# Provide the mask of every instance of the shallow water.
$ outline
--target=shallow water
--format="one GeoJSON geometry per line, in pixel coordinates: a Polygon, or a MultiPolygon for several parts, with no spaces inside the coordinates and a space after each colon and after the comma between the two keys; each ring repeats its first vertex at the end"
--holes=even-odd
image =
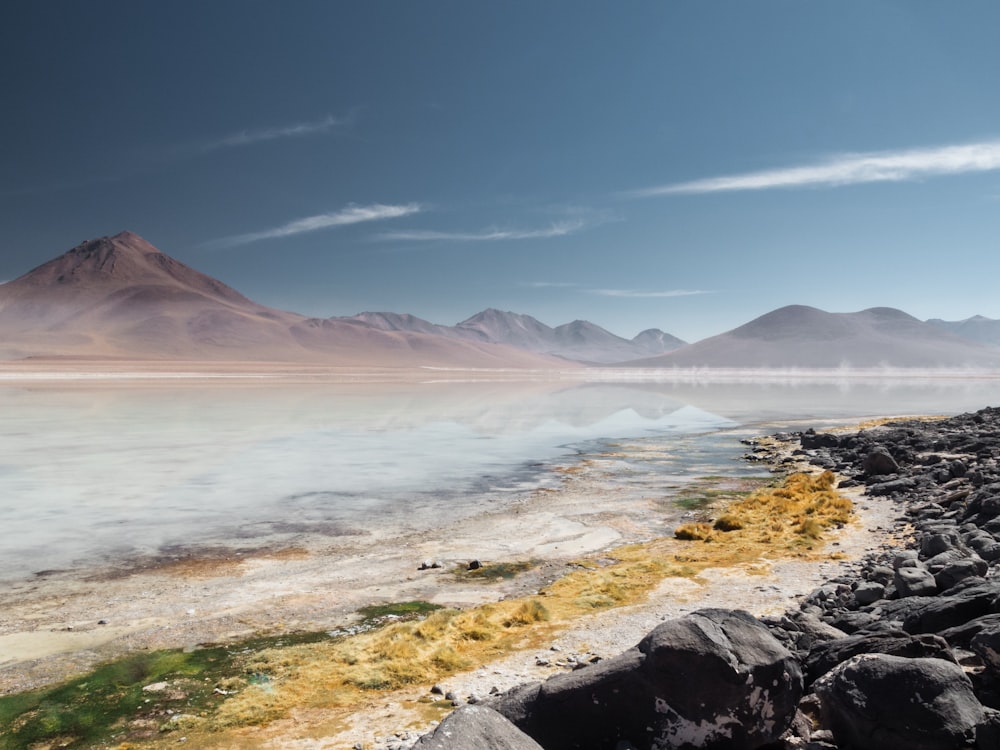
{"type": "Polygon", "coordinates": [[[65,385],[5,386],[0,392],[0,580],[22,579],[42,571],[91,565],[220,542],[252,546],[361,533],[378,524],[404,524],[426,529],[438,518],[456,519],[513,494],[560,481],[546,466],[602,452],[618,441],[652,439],[672,447],[663,456],[643,458],[645,475],[747,473],[740,437],[793,424],[798,428],[882,414],[957,413],[997,403],[1000,385],[990,380],[912,380],[900,382],[770,383],[691,385],[665,383],[447,383],[284,385],[65,385]]]}

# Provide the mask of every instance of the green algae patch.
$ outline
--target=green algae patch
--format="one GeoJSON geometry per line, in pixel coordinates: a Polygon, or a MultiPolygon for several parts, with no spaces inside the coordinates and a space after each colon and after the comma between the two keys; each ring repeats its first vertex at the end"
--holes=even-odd
{"type": "Polygon", "coordinates": [[[390,619],[412,619],[425,616],[443,607],[439,605],[420,600],[379,604],[363,607],[357,611],[364,623],[379,624],[390,619]]]}
{"type": "Polygon", "coordinates": [[[493,582],[512,579],[521,574],[538,566],[538,561],[533,560],[525,561],[501,562],[487,562],[474,569],[463,567],[456,568],[456,575],[462,580],[473,580],[493,582]]]}
{"type": "Polygon", "coordinates": [[[0,698],[0,749],[18,750],[41,747],[82,748],[102,743],[149,738],[169,729],[174,717],[214,710],[223,702],[225,692],[217,685],[243,679],[233,664],[232,653],[222,646],[186,652],[174,650],[141,653],[100,666],[88,674],[59,686],[0,698]]]}
{"type": "Polygon", "coordinates": [[[754,490],[775,484],[774,477],[747,477],[738,479],[716,476],[700,477],[689,484],[678,489],[668,502],[673,506],[684,510],[703,512],[738,501],[754,490]]]}
{"type": "MultiPolygon", "coordinates": [[[[0,697],[0,750],[33,750],[44,747],[81,748],[112,743],[145,743],[191,725],[205,722],[231,696],[248,689],[266,694],[274,689],[273,676],[253,666],[251,656],[261,652],[313,646],[339,639],[326,630],[262,635],[225,645],[211,645],[191,650],[162,650],[135,654],[102,665],[85,675],[56,687],[0,697]]],[[[428,602],[410,601],[369,606],[358,611],[362,619],[357,630],[371,630],[391,621],[416,619],[442,607],[428,602]]],[[[260,712],[260,721],[274,716],[260,712]]]]}

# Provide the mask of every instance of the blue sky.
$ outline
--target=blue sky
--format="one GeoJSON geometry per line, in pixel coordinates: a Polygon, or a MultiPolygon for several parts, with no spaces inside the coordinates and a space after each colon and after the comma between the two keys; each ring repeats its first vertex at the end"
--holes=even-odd
{"type": "Polygon", "coordinates": [[[175,257],[266,304],[322,317],[388,309],[451,325],[489,306],[530,314],[553,326],[583,317],[626,337],[653,326],[690,340],[722,332],[782,305],[800,303],[838,312],[890,305],[922,318],[962,319],[977,314],[1000,318],[1000,44],[1000,5],[988,1],[704,2],[458,2],[73,1],[11,0],[0,8],[0,150],[0,280],[10,280],[87,238],[133,230],[175,257]]]}

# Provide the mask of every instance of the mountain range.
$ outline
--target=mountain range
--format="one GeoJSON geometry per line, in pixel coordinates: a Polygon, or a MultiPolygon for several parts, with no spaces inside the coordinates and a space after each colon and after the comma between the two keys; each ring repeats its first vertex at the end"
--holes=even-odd
{"type": "Polygon", "coordinates": [[[528,351],[556,356],[573,361],[588,364],[611,364],[660,354],[685,346],[685,341],[657,329],[646,329],[630,340],[620,337],[588,321],[578,320],[552,328],[530,316],[491,308],[483,311],[454,326],[437,325],[408,314],[366,312],[344,319],[357,321],[387,331],[416,331],[467,340],[507,344],[528,351]]]}
{"type": "Polygon", "coordinates": [[[348,317],[315,318],[260,305],[221,282],[180,263],[129,231],[87,241],[16,279],[0,286],[0,361],[40,357],[307,363],[348,366],[553,369],[583,364],[665,368],[716,367],[766,368],[813,367],[1000,367],[1000,321],[978,317],[963,321],[922,321],[893,308],[874,308],[854,313],[831,313],[799,304],[777,309],[728,332],[690,344],[657,329],[647,329],[632,339],[621,338],[592,323],[579,320],[552,328],[530,316],[489,308],[453,326],[439,325],[404,313],[366,312],[348,317]]]}
{"type": "Polygon", "coordinates": [[[991,345],[1000,346],[1000,320],[992,319],[977,315],[961,321],[947,321],[939,319],[931,319],[927,322],[943,330],[949,331],[969,340],[991,345]]]}
{"type": "Polygon", "coordinates": [[[488,368],[548,368],[566,366],[567,362],[503,344],[462,340],[416,331],[387,331],[350,319],[317,319],[260,305],[222,283],[175,260],[133,233],[125,232],[85,242],[0,288],[0,359],[52,357],[202,361],[255,361],[386,367],[421,366],[488,368]]]}
{"type": "Polygon", "coordinates": [[[1000,366],[1000,348],[966,338],[945,326],[923,321],[897,309],[878,307],[852,313],[832,313],[804,305],[790,305],[772,311],[728,332],[711,337],[663,355],[627,363],[631,366],[648,367],[823,368],[919,367],[924,368],[992,368],[1000,366]]]}

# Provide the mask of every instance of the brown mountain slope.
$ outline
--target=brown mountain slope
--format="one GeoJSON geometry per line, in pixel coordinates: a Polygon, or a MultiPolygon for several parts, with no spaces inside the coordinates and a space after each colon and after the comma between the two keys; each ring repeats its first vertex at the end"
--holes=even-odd
{"type": "Polygon", "coordinates": [[[803,305],[794,305],[777,309],[726,333],[711,337],[661,356],[626,363],[631,366],[652,367],[727,367],[750,368],[926,367],[932,368],[994,367],[1000,364],[1000,349],[974,344],[893,308],[873,308],[853,313],[831,313],[803,305]]]}
{"type": "Polygon", "coordinates": [[[390,367],[399,366],[540,368],[566,364],[509,347],[485,343],[447,339],[430,333],[381,330],[339,319],[320,320],[259,305],[222,283],[175,260],[133,233],[123,233],[84,242],[57,258],[0,287],[0,359],[59,356],[63,357],[219,361],[254,361],[390,367]]]}

